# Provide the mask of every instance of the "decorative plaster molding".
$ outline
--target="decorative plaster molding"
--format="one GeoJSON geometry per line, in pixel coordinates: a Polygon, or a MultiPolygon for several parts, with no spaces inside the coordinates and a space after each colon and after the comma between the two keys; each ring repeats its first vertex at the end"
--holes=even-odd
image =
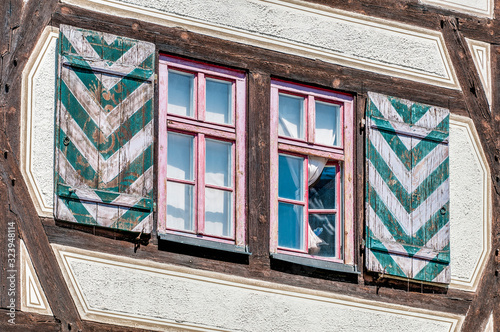
{"type": "Polygon", "coordinates": [[[21,311],[32,312],[47,315],[53,315],[45,295],[35,271],[30,257],[24,242],[21,240],[20,262],[21,278],[20,285],[21,283],[21,311]]]}
{"type": "Polygon", "coordinates": [[[492,100],[492,92],[491,69],[491,65],[490,44],[487,43],[466,38],[467,42],[473,58],[474,63],[478,72],[485,91],[488,102],[491,108],[492,100]]]}
{"type": "Polygon", "coordinates": [[[484,332],[494,332],[494,326],[493,311],[490,316],[488,321],[484,330],[484,332]]]}
{"type": "MultiPolygon", "coordinates": [[[[482,183],[480,192],[469,194],[475,196],[483,203],[476,207],[480,215],[473,215],[473,218],[466,218],[467,223],[461,223],[460,225],[454,224],[454,216],[461,215],[467,216],[471,209],[471,203],[467,204],[457,204],[450,207],[451,215],[451,270],[452,274],[450,287],[470,291],[476,291],[477,287],[491,251],[492,210],[491,191],[491,173],[477,132],[473,122],[470,118],[460,116],[451,114],[450,119],[450,178],[453,174],[454,164],[460,163],[464,164],[465,169],[469,167],[466,160],[453,156],[453,128],[457,129],[466,134],[466,139],[472,147],[472,153],[481,171],[480,180],[482,183]],[[468,275],[468,277],[458,277],[456,272],[458,266],[466,260],[473,260],[472,269],[467,268],[464,274],[468,275]],[[460,253],[454,250],[453,241],[455,236],[458,238],[467,238],[469,242],[459,242],[462,249],[460,253]],[[473,230],[478,230],[480,237],[477,242],[471,243],[471,235],[473,230]],[[474,248],[478,251],[476,256],[470,254],[474,248]]],[[[470,185],[460,180],[462,188],[455,188],[454,185],[458,181],[450,181],[450,202],[468,199],[466,192],[472,190],[470,185]]],[[[457,150],[465,151],[467,147],[458,145],[457,150]]]]}
{"type": "Polygon", "coordinates": [[[448,9],[454,10],[468,14],[479,16],[483,16],[493,18],[494,0],[419,0],[423,3],[426,3],[440,7],[448,9]]]}
{"type": "Polygon", "coordinates": [[[54,126],[55,84],[56,77],[55,56],[57,41],[59,33],[57,28],[47,26],[42,33],[23,71],[22,81],[21,116],[21,170],[28,187],[30,195],[39,215],[51,217],[53,209],[53,160],[54,126]],[[39,102],[47,107],[36,107],[35,102],[39,102]],[[43,71],[51,71],[53,67],[53,75],[48,75],[43,71]],[[41,117],[46,121],[40,121],[41,117]]]}
{"type": "MultiPolygon", "coordinates": [[[[56,257],[82,319],[156,330],[181,329],[192,331],[252,330],[269,328],[271,324],[297,324],[299,320],[306,325],[319,327],[324,321],[315,322],[316,312],[324,319],[334,319],[362,330],[370,325],[373,332],[384,331],[391,326],[414,331],[460,331],[464,317],[456,315],[381,302],[370,301],[347,296],[200,270],[107,254],[52,244],[56,257]],[[367,325],[349,319],[354,315],[363,316],[367,325]],[[305,309],[317,309],[298,313],[305,316],[302,321],[293,310],[305,309]],[[273,320],[266,319],[263,315],[272,315],[273,320]],[[261,321],[263,325],[256,325],[257,321],[261,321]],[[225,312],[220,316],[215,313],[225,312]]],[[[280,326],[286,331],[287,326],[280,326]]]]}
{"type": "Polygon", "coordinates": [[[62,0],[62,2],[103,13],[146,21],[166,26],[180,27],[199,33],[282,52],[320,60],[345,66],[454,89],[460,89],[441,33],[436,31],[347,12],[316,4],[293,0],[223,0],[163,1],[127,0],[62,0]]]}

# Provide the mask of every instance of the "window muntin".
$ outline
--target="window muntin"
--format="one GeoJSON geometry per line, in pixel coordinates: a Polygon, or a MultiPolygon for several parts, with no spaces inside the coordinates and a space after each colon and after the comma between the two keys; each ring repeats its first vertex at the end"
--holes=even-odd
{"type": "Polygon", "coordinates": [[[271,252],[282,253],[332,261],[353,264],[353,194],[352,190],[353,150],[352,142],[353,128],[352,109],[353,97],[338,93],[272,79],[271,94],[271,153],[272,159],[271,180],[278,183],[271,188],[271,252]]]}
{"type": "Polygon", "coordinates": [[[245,73],[168,56],[160,56],[160,65],[159,188],[158,228],[160,233],[170,233],[188,236],[193,236],[240,245],[245,245],[245,102],[245,73]]]}

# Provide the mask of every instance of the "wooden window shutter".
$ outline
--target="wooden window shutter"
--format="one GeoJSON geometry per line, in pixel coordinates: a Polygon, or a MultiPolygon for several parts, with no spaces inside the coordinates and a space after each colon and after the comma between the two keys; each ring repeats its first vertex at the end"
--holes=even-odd
{"type": "Polygon", "coordinates": [[[55,190],[56,194],[54,214],[57,219],[79,223],[147,233],[151,232],[153,205],[153,112],[155,48],[154,44],[105,33],[61,25],[59,41],[59,69],[56,117],[55,190]]]}
{"type": "Polygon", "coordinates": [[[367,178],[366,215],[367,222],[366,233],[366,269],[384,274],[430,282],[450,283],[449,206],[449,159],[448,155],[449,123],[449,110],[416,103],[406,100],[369,92],[367,103],[367,142],[366,155],[367,178]]]}

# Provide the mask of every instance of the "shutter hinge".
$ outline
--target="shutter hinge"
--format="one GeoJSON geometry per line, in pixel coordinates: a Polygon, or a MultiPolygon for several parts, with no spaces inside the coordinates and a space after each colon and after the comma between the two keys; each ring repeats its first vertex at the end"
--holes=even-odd
{"type": "Polygon", "coordinates": [[[153,202],[153,212],[157,212],[157,206],[156,202],[153,202]]]}
{"type": "Polygon", "coordinates": [[[158,80],[158,75],[156,72],[154,75],[154,83],[156,84],[158,80]]]}
{"type": "Polygon", "coordinates": [[[363,239],[361,240],[360,249],[360,253],[363,254],[364,254],[365,248],[366,248],[366,244],[365,239],[363,239]]]}

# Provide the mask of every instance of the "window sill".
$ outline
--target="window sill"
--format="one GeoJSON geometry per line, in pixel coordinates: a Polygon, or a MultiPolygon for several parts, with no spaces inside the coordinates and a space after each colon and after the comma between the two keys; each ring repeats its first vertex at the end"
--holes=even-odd
{"type": "Polygon", "coordinates": [[[228,252],[233,253],[241,254],[250,256],[251,254],[248,250],[248,248],[226,243],[218,242],[205,239],[192,237],[173,234],[159,234],[159,238],[162,240],[191,246],[206,248],[228,252]]]}
{"type": "Polygon", "coordinates": [[[360,271],[358,270],[356,265],[347,265],[335,262],[333,262],[311,258],[297,256],[278,253],[271,253],[270,256],[272,259],[289,263],[301,265],[320,269],[353,274],[360,274],[360,271]]]}

